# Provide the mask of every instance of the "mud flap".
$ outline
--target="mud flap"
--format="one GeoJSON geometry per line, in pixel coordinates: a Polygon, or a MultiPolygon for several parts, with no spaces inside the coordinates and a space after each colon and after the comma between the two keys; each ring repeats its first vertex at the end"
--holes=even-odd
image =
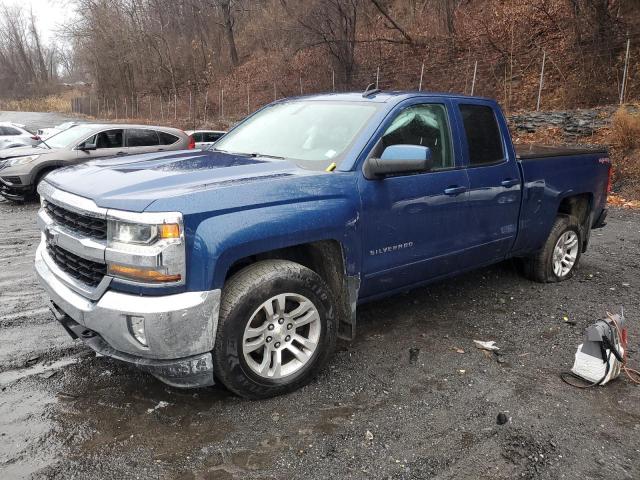
{"type": "Polygon", "coordinates": [[[357,276],[347,276],[344,282],[344,289],[347,294],[345,299],[344,314],[340,316],[340,321],[338,327],[338,338],[349,341],[354,340],[356,335],[356,314],[358,295],[360,284],[360,278],[357,276]]]}

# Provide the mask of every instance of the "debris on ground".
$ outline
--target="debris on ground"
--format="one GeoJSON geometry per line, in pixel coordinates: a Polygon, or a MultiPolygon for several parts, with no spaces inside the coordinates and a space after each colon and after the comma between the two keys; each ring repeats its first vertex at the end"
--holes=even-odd
{"type": "Polygon", "coordinates": [[[420,349],[415,347],[409,349],[409,362],[412,364],[417,362],[420,353],[420,349]]]}
{"type": "Polygon", "coordinates": [[[170,405],[168,402],[164,401],[160,401],[155,407],[147,409],[147,413],[150,414],[159,409],[164,408],[170,405]]]}
{"type": "Polygon", "coordinates": [[[508,418],[506,414],[502,412],[499,412],[496,419],[496,423],[499,425],[503,425],[507,423],[509,419],[508,418]]]}
{"type": "Polygon", "coordinates": [[[453,349],[456,353],[460,354],[464,354],[465,353],[464,349],[455,347],[453,349]]]}
{"type": "Polygon", "coordinates": [[[500,348],[495,345],[496,341],[485,341],[473,340],[477,348],[483,350],[491,351],[495,351],[500,350],[498,349],[500,348]]]}
{"type": "Polygon", "coordinates": [[[372,432],[368,430],[367,430],[365,434],[365,438],[369,441],[372,441],[374,438],[374,436],[372,432]]]}

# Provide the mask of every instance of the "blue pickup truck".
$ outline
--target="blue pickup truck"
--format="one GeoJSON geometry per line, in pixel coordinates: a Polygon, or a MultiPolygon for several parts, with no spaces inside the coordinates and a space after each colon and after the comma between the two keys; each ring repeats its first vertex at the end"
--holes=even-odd
{"type": "Polygon", "coordinates": [[[539,147],[514,149],[503,114],[494,100],[454,95],[368,91],[363,94],[333,94],[287,99],[270,104],[245,119],[209,150],[166,152],[97,160],[52,172],[39,187],[41,206],[37,217],[42,233],[34,268],[51,299],[51,310],[68,333],[101,354],[137,365],[173,387],[201,387],[220,382],[232,391],[247,398],[263,398],[291,391],[308,382],[328,362],[338,338],[355,338],[357,305],[509,258],[521,259],[524,275],[537,282],[557,282],[570,278],[589,243],[590,230],[604,225],[611,164],[605,150],[539,147]]]}

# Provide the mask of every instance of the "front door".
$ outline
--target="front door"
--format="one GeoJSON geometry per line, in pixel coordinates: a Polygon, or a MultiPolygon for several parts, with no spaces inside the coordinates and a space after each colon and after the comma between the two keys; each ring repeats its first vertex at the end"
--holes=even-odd
{"type": "Polygon", "coordinates": [[[466,245],[465,237],[468,179],[459,154],[459,144],[452,138],[448,103],[421,103],[408,106],[399,112],[389,123],[372,153],[379,156],[388,145],[405,144],[428,146],[431,150],[434,166],[430,172],[389,177],[377,180],[369,180],[362,176],[359,181],[362,202],[363,222],[363,273],[360,296],[364,298],[398,289],[461,269],[456,258],[466,245]]]}

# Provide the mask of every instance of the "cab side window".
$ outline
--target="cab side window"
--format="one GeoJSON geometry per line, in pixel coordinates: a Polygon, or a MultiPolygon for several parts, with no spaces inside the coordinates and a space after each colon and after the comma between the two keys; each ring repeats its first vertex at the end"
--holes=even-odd
{"type": "Polygon", "coordinates": [[[381,138],[382,147],[380,154],[387,146],[400,144],[425,146],[430,148],[433,161],[433,170],[452,169],[455,165],[452,149],[447,113],[445,106],[440,104],[423,104],[409,107],[398,114],[381,138]]]}
{"type": "Polygon", "coordinates": [[[486,165],[498,163],[504,160],[505,156],[502,143],[502,138],[494,111],[491,107],[483,105],[465,104],[461,104],[460,108],[467,140],[469,153],[469,166],[475,166],[486,165]]]}
{"type": "Polygon", "coordinates": [[[194,132],[191,136],[193,137],[195,142],[203,142],[203,133],[201,132],[194,132]]]}

